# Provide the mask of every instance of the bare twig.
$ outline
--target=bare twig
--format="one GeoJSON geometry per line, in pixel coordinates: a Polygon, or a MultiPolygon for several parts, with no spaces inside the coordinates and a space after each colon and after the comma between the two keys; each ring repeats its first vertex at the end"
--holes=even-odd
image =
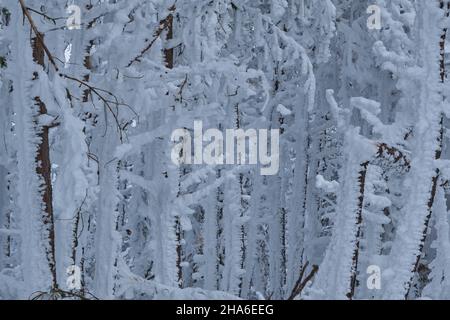
{"type": "Polygon", "coordinates": [[[178,93],[180,97],[179,99],[181,103],[182,101],[183,103],[183,91],[185,86],[186,86],[188,78],[188,77],[187,73],[183,82],[180,87],[179,93],[178,93]]]}
{"type": "MultiPolygon", "coordinates": [[[[173,16],[171,12],[166,18],[161,21],[159,26],[157,30],[156,30],[154,34],[154,38],[152,40],[145,48],[141,50],[140,54],[133,59],[129,63],[126,67],[130,67],[133,63],[140,62],[146,52],[148,52],[152,47],[156,41],[161,35],[164,31],[169,29],[171,26],[173,22],[173,16]]],[[[169,7],[169,11],[172,12],[175,10],[175,6],[169,7]]]]}
{"type": "Polygon", "coordinates": [[[45,19],[50,20],[56,25],[56,21],[59,20],[63,19],[67,19],[67,17],[60,17],[54,18],[49,16],[43,12],[37,10],[29,7],[27,7],[27,11],[28,10],[44,17],[45,19]]]}
{"type": "Polygon", "coordinates": [[[80,292],[74,290],[70,291],[66,291],[58,288],[47,292],[41,291],[37,291],[31,294],[30,299],[31,300],[61,300],[73,298],[77,298],[81,300],[99,300],[99,299],[89,292],[87,293],[92,297],[88,297],[84,294],[80,292]]]}
{"type": "Polygon", "coordinates": [[[125,105],[126,107],[126,104],[120,103],[115,95],[109,91],[95,87],[86,82],[70,76],[64,74],[60,74],[61,77],[74,81],[87,88],[97,96],[104,104],[104,105],[112,114],[117,126],[118,126],[121,139],[122,139],[122,134],[120,128],[121,128],[118,116],[111,106],[111,104],[113,104],[117,107],[121,105],[125,105]],[[105,97],[102,93],[105,93],[110,96],[113,97],[114,101],[112,101],[105,97]]]}
{"type": "MultiPolygon", "coordinates": [[[[59,73],[59,76],[64,78],[70,80],[74,81],[87,88],[91,92],[92,92],[103,102],[105,106],[112,114],[117,126],[119,130],[120,138],[122,141],[122,132],[120,123],[118,117],[118,110],[115,112],[113,109],[113,105],[117,110],[119,106],[125,106],[129,108],[135,115],[137,115],[131,106],[119,101],[115,95],[109,91],[102,89],[96,87],[91,85],[87,82],[65,74],[59,73]],[[108,99],[110,98],[114,100],[108,99]]],[[[48,48],[45,43],[42,35],[37,28],[35,23],[29,12],[30,8],[25,5],[24,0],[18,0],[20,4],[24,14],[28,20],[33,31],[39,43],[42,47],[50,62],[54,68],[56,72],[60,72],[58,67],[53,56],[48,48]]]]}
{"type": "Polygon", "coordinates": [[[35,34],[37,39],[44,50],[50,62],[58,73],[59,69],[54,60],[52,55],[49,50],[45,44],[41,34],[37,28],[32,17],[31,16],[28,8],[25,4],[23,0],[18,0],[24,14],[27,18],[33,31],[35,34]]]}
{"type": "Polygon", "coordinates": [[[299,278],[296,283],[292,292],[288,299],[289,300],[293,300],[298,296],[299,296],[308,283],[310,282],[317,272],[318,272],[319,268],[317,265],[313,265],[311,271],[305,279],[303,281],[303,277],[307,268],[309,264],[309,262],[305,262],[307,263],[302,267],[299,278]]]}

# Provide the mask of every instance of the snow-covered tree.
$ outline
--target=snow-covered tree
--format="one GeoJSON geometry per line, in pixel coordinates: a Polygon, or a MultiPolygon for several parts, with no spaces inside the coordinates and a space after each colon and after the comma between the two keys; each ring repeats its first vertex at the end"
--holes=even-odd
{"type": "Polygon", "coordinates": [[[77,0],[5,0],[0,7],[0,299],[386,299],[449,298],[449,220],[448,207],[450,170],[447,128],[449,123],[447,87],[449,0],[379,0],[367,1],[333,0],[77,0]],[[263,140],[257,131],[279,132],[279,161],[274,174],[264,175],[265,164],[244,153],[271,149],[275,144],[275,135],[263,140]],[[228,147],[228,130],[244,134],[245,152],[228,147]],[[380,270],[380,287],[374,291],[370,284],[370,270],[380,270]],[[380,29],[369,22],[379,12],[380,29]]]}

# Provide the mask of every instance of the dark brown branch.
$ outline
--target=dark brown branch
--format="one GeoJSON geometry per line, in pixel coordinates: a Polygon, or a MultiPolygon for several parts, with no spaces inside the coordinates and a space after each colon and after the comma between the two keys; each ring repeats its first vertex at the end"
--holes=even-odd
{"type": "Polygon", "coordinates": [[[357,230],[355,238],[356,238],[354,250],[352,260],[352,264],[350,286],[350,290],[347,294],[347,297],[351,300],[354,296],[357,283],[358,263],[359,259],[360,243],[362,223],[362,216],[364,201],[366,180],[367,172],[370,162],[368,161],[361,164],[361,170],[359,173],[358,181],[359,185],[359,193],[357,209],[356,216],[356,222],[357,230]]]}
{"type": "MultiPolygon", "coordinates": [[[[130,61],[126,67],[129,67],[136,62],[140,62],[143,57],[152,47],[156,41],[162,34],[164,31],[168,30],[167,39],[172,39],[173,33],[172,29],[173,23],[173,15],[174,14],[170,13],[166,18],[161,21],[159,26],[153,35],[154,37],[150,43],[143,49],[141,50],[140,54],[130,61]]],[[[172,56],[173,54],[173,49],[166,49],[165,52],[166,60],[166,64],[169,64],[167,60],[170,59],[168,51],[172,50],[172,56]]],[[[175,6],[169,8],[169,12],[175,11],[175,6]]],[[[168,68],[171,68],[170,65],[167,65],[168,68]]]]}
{"type": "Polygon", "coordinates": [[[410,160],[408,157],[395,147],[389,146],[385,143],[380,143],[378,146],[377,157],[379,158],[392,159],[394,164],[399,163],[404,167],[409,169],[410,167],[410,160]]]}
{"type": "Polygon", "coordinates": [[[311,281],[314,276],[318,272],[319,268],[317,265],[313,265],[311,271],[305,279],[303,280],[304,275],[307,268],[309,264],[309,262],[305,262],[307,263],[302,267],[299,278],[296,283],[292,292],[288,299],[289,300],[293,300],[302,293],[303,289],[305,288],[309,281],[311,281]]]}
{"type": "MultiPolygon", "coordinates": [[[[46,256],[48,263],[52,282],[51,287],[56,290],[57,286],[55,248],[55,237],[53,203],[53,194],[51,178],[51,162],[50,157],[49,134],[50,127],[46,126],[39,127],[38,118],[35,121],[38,128],[38,137],[41,139],[37,146],[36,157],[36,174],[42,179],[41,192],[43,208],[41,212],[41,217],[44,229],[48,233],[43,237],[48,241],[45,246],[46,256]]],[[[44,65],[45,56],[44,49],[38,38],[32,38],[31,44],[32,46],[32,55],[33,61],[42,66],[44,65]]],[[[38,108],[38,115],[47,115],[47,110],[46,106],[39,96],[34,97],[35,104],[38,108]]],[[[33,81],[38,79],[39,75],[35,72],[33,75],[33,81]]]]}
{"type": "MultiPolygon", "coordinates": [[[[91,85],[86,81],[80,80],[74,77],[61,73],[58,75],[63,78],[74,81],[87,88],[84,94],[88,95],[92,92],[103,102],[105,106],[112,114],[118,128],[121,141],[123,137],[122,134],[122,130],[117,113],[113,109],[111,105],[113,105],[117,108],[120,106],[125,106],[129,108],[135,115],[137,115],[135,111],[128,105],[122,102],[119,102],[116,96],[110,92],[106,90],[95,87],[91,85]],[[100,92],[106,93],[108,96],[112,97],[114,101],[110,100],[102,95],[100,92]]],[[[37,28],[29,12],[30,9],[26,6],[23,0],[18,0],[21,6],[24,14],[27,18],[30,24],[32,29],[35,34],[40,46],[42,47],[49,60],[53,66],[56,72],[60,71],[59,70],[58,66],[57,66],[53,56],[50,51],[46,45],[42,35],[37,28]]],[[[90,63],[89,58],[85,63],[86,68],[90,68],[90,63]]],[[[174,6],[169,9],[171,11],[175,10],[174,6]]],[[[171,24],[166,25],[171,27],[171,24]]]]}
{"type": "Polygon", "coordinates": [[[410,159],[399,150],[397,148],[390,146],[385,143],[380,143],[378,146],[377,152],[371,161],[368,161],[361,163],[358,178],[359,192],[356,210],[356,225],[357,229],[355,237],[354,248],[352,260],[350,282],[350,287],[348,292],[346,295],[350,301],[354,297],[358,281],[357,281],[359,257],[361,233],[363,219],[362,215],[364,204],[367,171],[370,164],[375,164],[382,159],[389,164],[382,167],[392,167],[393,164],[398,165],[405,171],[409,171],[411,166],[410,163],[410,159]]]}
{"type": "MultiPolygon", "coordinates": [[[[42,192],[42,200],[44,205],[44,209],[42,213],[42,221],[48,233],[47,237],[48,239],[48,247],[46,247],[46,253],[52,278],[52,288],[57,288],[55,248],[55,235],[54,224],[53,201],[53,195],[51,177],[51,166],[49,140],[49,127],[43,126],[40,133],[38,135],[41,140],[38,146],[36,158],[37,162],[36,173],[43,179],[42,192]]],[[[36,104],[39,108],[39,112],[42,116],[47,113],[46,107],[39,97],[35,97],[36,104]]]]}
{"type": "Polygon", "coordinates": [[[42,35],[37,28],[32,17],[31,16],[28,8],[25,4],[23,0],[18,0],[24,14],[27,18],[34,33],[35,33],[36,37],[46,54],[50,62],[58,73],[59,69],[56,64],[54,60],[52,55],[47,47],[44,42],[42,35]]]}
{"type": "MultiPolygon", "coordinates": [[[[411,271],[411,275],[407,283],[405,284],[407,288],[404,299],[407,300],[412,286],[414,276],[418,271],[421,258],[425,244],[433,210],[433,207],[437,191],[439,178],[441,174],[439,168],[435,168],[435,174],[432,178],[431,183],[431,188],[429,198],[427,204],[427,214],[425,218],[424,225],[416,259],[413,269],[411,271]]],[[[446,64],[445,58],[446,44],[448,28],[444,27],[442,30],[439,44],[440,50],[440,59],[439,57],[440,72],[439,77],[442,84],[446,83],[446,64]]],[[[440,127],[438,138],[437,136],[438,145],[435,151],[435,160],[441,159],[443,147],[444,129],[444,115],[441,113],[439,125],[440,127]]],[[[444,15],[447,19],[450,15],[450,1],[439,0],[439,6],[441,10],[444,10],[444,15]]]]}

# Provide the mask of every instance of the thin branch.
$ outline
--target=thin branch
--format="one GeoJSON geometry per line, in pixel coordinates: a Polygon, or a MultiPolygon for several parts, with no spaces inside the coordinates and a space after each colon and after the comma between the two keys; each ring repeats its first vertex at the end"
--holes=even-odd
{"type": "Polygon", "coordinates": [[[187,73],[183,82],[180,87],[180,89],[178,93],[178,94],[180,97],[179,99],[182,104],[183,100],[183,91],[185,86],[186,86],[188,78],[188,77],[187,73]]]}
{"type": "Polygon", "coordinates": [[[18,0],[24,14],[27,18],[34,33],[35,33],[36,37],[40,43],[44,50],[50,62],[58,73],[59,69],[54,60],[52,55],[49,50],[45,44],[41,34],[38,30],[31,15],[30,15],[28,7],[25,4],[23,0],[18,0]]]}
{"type": "MultiPolygon", "coordinates": [[[[154,37],[150,43],[143,49],[141,50],[140,54],[130,61],[126,67],[128,68],[129,67],[136,62],[140,62],[146,52],[148,52],[152,47],[156,41],[161,35],[161,34],[171,26],[173,17],[172,13],[170,13],[165,19],[161,21],[159,26],[155,33],[154,32],[154,37]]],[[[175,6],[169,7],[169,11],[172,12],[175,10],[175,6]]]]}
{"type": "Polygon", "coordinates": [[[113,104],[117,107],[121,105],[125,105],[127,104],[120,103],[115,95],[109,91],[99,88],[93,86],[86,82],[70,76],[64,74],[60,74],[61,77],[74,81],[87,88],[92,92],[103,102],[106,107],[112,114],[117,126],[118,126],[119,130],[120,138],[122,141],[122,135],[120,123],[117,115],[112,108],[111,104],[113,104]],[[116,101],[112,101],[103,96],[102,93],[105,93],[113,98],[116,101]]]}
{"type": "Polygon", "coordinates": [[[317,265],[313,265],[311,271],[305,279],[303,281],[303,277],[307,267],[310,264],[307,261],[305,265],[302,269],[299,278],[296,283],[292,292],[288,299],[289,300],[293,300],[302,293],[302,292],[306,286],[312,279],[315,275],[318,272],[319,268],[317,265]]]}
{"type": "MultiPolygon", "coordinates": [[[[59,76],[76,82],[85,87],[91,90],[104,104],[107,108],[113,115],[115,121],[120,133],[120,138],[122,141],[122,135],[120,123],[117,114],[113,109],[111,105],[113,104],[117,109],[120,106],[127,106],[135,114],[137,113],[128,105],[124,103],[118,101],[117,97],[109,91],[95,87],[91,85],[86,82],[60,72],[59,76]],[[103,96],[101,92],[105,93],[114,99],[113,101],[103,96]]],[[[50,62],[53,66],[56,72],[60,71],[59,70],[58,66],[57,66],[53,56],[44,41],[41,34],[37,28],[35,23],[29,12],[30,9],[25,5],[24,0],[18,0],[21,6],[24,14],[27,18],[35,35],[47,56],[50,62]]]]}
{"type": "Polygon", "coordinates": [[[50,20],[56,25],[56,21],[59,20],[63,19],[67,19],[67,17],[62,17],[54,18],[49,16],[43,12],[37,10],[29,7],[27,7],[27,11],[28,10],[44,17],[45,19],[50,20]]]}

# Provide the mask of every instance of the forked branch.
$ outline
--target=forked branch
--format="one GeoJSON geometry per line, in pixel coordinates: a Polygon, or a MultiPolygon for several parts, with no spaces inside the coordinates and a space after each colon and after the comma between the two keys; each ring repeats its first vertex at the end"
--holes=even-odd
{"type": "Polygon", "coordinates": [[[160,22],[159,26],[155,32],[154,37],[151,41],[145,48],[141,50],[140,54],[130,61],[126,67],[129,67],[138,61],[139,63],[147,51],[148,52],[152,47],[156,41],[161,36],[163,32],[170,29],[172,25],[173,21],[173,16],[172,12],[176,9],[174,4],[173,6],[169,8],[169,12],[171,12],[167,17],[160,22]]]}
{"type": "Polygon", "coordinates": [[[37,39],[44,50],[50,62],[58,73],[59,69],[53,57],[45,43],[43,39],[41,34],[37,28],[35,23],[29,12],[29,8],[26,6],[23,0],[19,0],[20,5],[24,14],[29,22],[32,29],[35,34],[37,39]]]}
{"type": "MultiPolygon", "coordinates": [[[[117,112],[114,112],[113,107],[126,106],[132,110],[135,113],[133,109],[128,105],[119,101],[115,95],[109,91],[102,89],[96,87],[91,85],[87,82],[65,74],[63,73],[57,73],[60,77],[76,82],[82,86],[86,87],[88,89],[93,93],[103,102],[105,106],[111,113],[119,130],[120,134],[120,138],[122,141],[122,134],[117,112]]],[[[56,72],[59,72],[59,69],[53,56],[50,51],[46,45],[42,35],[39,31],[29,11],[32,10],[25,5],[24,0],[18,0],[25,16],[29,22],[32,30],[35,35],[37,40],[47,56],[51,64],[54,68],[56,72]]]]}
{"type": "Polygon", "coordinates": [[[309,262],[305,262],[307,263],[301,268],[301,271],[298,279],[293,289],[291,294],[288,299],[289,300],[293,300],[302,293],[303,290],[306,286],[313,278],[320,268],[316,265],[312,265],[312,269],[308,275],[304,279],[304,275],[307,268],[309,264],[309,262]]]}

